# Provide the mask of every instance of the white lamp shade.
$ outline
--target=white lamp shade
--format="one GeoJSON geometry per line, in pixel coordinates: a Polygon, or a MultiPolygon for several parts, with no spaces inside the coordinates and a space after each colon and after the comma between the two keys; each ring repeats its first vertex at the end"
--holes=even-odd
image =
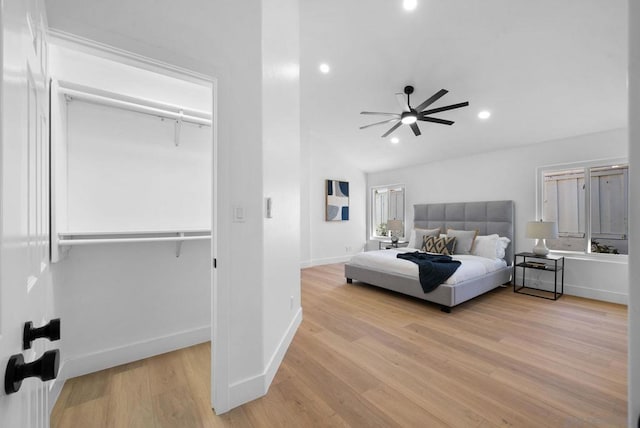
{"type": "Polygon", "coordinates": [[[400,220],[388,220],[387,223],[387,230],[392,231],[402,231],[403,227],[403,222],[400,220]]]}
{"type": "Polygon", "coordinates": [[[558,231],[556,222],[541,221],[533,221],[527,223],[526,236],[527,238],[540,239],[554,239],[558,237],[558,231]]]}

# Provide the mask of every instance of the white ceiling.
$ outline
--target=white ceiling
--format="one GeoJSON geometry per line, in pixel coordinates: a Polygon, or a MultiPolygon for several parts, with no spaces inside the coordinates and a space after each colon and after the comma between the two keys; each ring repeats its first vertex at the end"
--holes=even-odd
{"type": "Polygon", "coordinates": [[[329,152],[344,153],[360,168],[369,172],[593,132],[626,126],[627,105],[626,84],[627,62],[627,5],[625,0],[483,0],[419,0],[418,8],[411,14],[402,9],[401,0],[375,0],[361,1],[326,0],[301,2],[303,129],[308,131],[314,144],[323,144],[329,152]],[[401,92],[407,83],[416,87],[411,104],[418,104],[443,87],[450,92],[433,105],[433,108],[469,100],[469,107],[433,115],[457,122],[451,126],[418,122],[423,135],[415,137],[408,126],[403,126],[393,133],[402,141],[394,146],[380,136],[391,126],[381,125],[362,130],[357,127],[385,119],[359,115],[360,110],[399,112],[394,93],[401,92]],[[318,72],[318,62],[328,62],[333,69],[327,76],[318,72]],[[485,122],[477,118],[477,113],[484,109],[492,111],[492,117],[485,122]]]}
{"type": "MultiPolygon", "coordinates": [[[[355,167],[370,172],[611,129],[626,127],[627,103],[627,0],[418,0],[418,8],[410,13],[403,10],[401,0],[300,0],[302,136],[324,150],[349,159],[355,167]],[[407,83],[416,87],[411,104],[416,105],[443,87],[450,92],[431,107],[469,101],[469,107],[433,115],[457,122],[451,126],[420,122],[421,136],[415,137],[405,125],[393,133],[402,140],[395,146],[380,137],[390,126],[383,125],[361,130],[360,126],[383,119],[360,116],[362,110],[395,112],[399,110],[395,96],[407,83]],[[485,122],[477,118],[477,112],[490,109],[492,117],[485,122]],[[329,63],[332,71],[326,75],[317,70],[321,62],[329,63]]],[[[194,0],[174,2],[169,12],[155,1],[97,1],[58,0],[47,2],[49,23],[53,27],[128,49],[138,43],[175,49],[177,41],[215,39],[215,34],[205,37],[207,12],[215,13],[215,2],[194,0]],[[141,31],[141,28],[155,27],[157,31],[141,31]]],[[[179,43],[183,55],[198,59],[203,43],[179,43]]]]}

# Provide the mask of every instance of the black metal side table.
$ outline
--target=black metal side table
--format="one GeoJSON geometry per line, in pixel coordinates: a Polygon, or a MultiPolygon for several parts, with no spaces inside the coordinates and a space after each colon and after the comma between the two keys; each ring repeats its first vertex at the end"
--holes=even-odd
{"type": "Polygon", "coordinates": [[[384,249],[399,248],[408,246],[408,241],[400,240],[394,243],[390,240],[380,240],[378,241],[379,245],[379,249],[383,249],[384,245],[384,249]]]}
{"type": "Polygon", "coordinates": [[[545,256],[537,255],[530,252],[523,252],[515,254],[514,260],[513,281],[513,291],[516,293],[524,294],[551,300],[556,300],[563,295],[564,289],[564,274],[565,260],[564,256],[553,256],[549,255],[545,256]],[[554,273],[554,292],[532,287],[526,286],[526,273],[527,269],[543,270],[554,273]],[[516,278],[517,268],[522,268],[522,285],[518,287],[516,278]],[[558,276],[560,276],[560,283],[558,284],[558,276]],[[558,291],[558,285],[560,285],[560,289],[558,291]],[[522,261],[518,262],[519,257],[522,261]]]}

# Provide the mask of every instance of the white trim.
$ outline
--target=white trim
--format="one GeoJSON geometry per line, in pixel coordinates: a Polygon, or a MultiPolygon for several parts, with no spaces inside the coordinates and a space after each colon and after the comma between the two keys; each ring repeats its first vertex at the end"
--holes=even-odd
{"type": "Polygon", "coordinates": [[[54,382],[49,388],[49,406],[51,411],[57,400],[66,380],[101,370],[136,361],[209,341],[211,337],[211,330],[209,326],[203,326],[163,336],[136,342],[126,345],[77,356],[63,361],[59,370],[58,376],[54,382]]]}
{"type": "Polygon", "coordinates": [[[214,79],[206,75],[184,68],[118,48],[57,29],[48,28],[48,42],[56,45],[69,47],[79,51],[91,54],[105,59],[109,59],[140,68],[189,81],[193,83],[210,85],[214,79]]]}
{"type": "Polygon", "coordinates": [[[313,266],[312,261],[313,260],[307,260],[305,261],[301,261],[300,263],[300,267],[301,269],[308,268],[313,266]]]}
{"type": "MultiPolygon", "coordinates": [[[[619,304],[628,305],[628,294],[603,289],[599,289],[572,284],[564,283],[564,294],[579,297],[607,302],[619,304]]],[[[553,292],[554,288],[554,283],[548,280],[543,280],[539,279],[535,280],[527,279],[527,285],[536,288],[547,291],[553,292]],[[537,285],[533,285],[531,281],[535,281],[537,285]]],[[[518,286],[522,285],[522,278],[521,274],[518,274],[517,279],[518,286]]],[[[560,292],[560,283],[556,291],[560,292]]],[[[557,282],[561,282],[559,278],[557,282]]]]}
{"type": "Polygon", "coordinates": [[[266,379],[265,380],[265,388],[267,391],[272,382],[296,333],[303,319],[303,309],[300,307],[291,322],[285,334],[282,338],[276,349],[272,355],[266,367],[265,372],[266,379]]]}
{"type": "MultiPolygon", "coordinates": [[[[230,282],[225,271],[219,272],[217,268],[213,268],[211,275],[211,308],[211,338],[212,342],[211,363],[211,406],[217,414],[224,413],[231,409],[229,405],[229,358],[230,294],[228,285],[230,282]]],[[[221,250],[218,246],[219,227],[218,226],[220,205],[219,198],[219,172],[218,115],[218,79],[212,78],[212,118],[213,122],[212,135],[213,144],[212,157],[212,222],[211,254],[213,259],[219,261],[230,260],[229,245],[223,245],[221,250]]]]}
{"type": "Polygon", "coordinates": [[[293,318],[286,332],[262,373],[231,384],[229,390],[229,403],[231,409],[261,397],[267,393],[273,379],[294,337],[296,332],[302,321],[302,308],[299,309],[293,318]]]}
{"type": "Polygon", "coordinates": [[[64,364],[65,372],[65,379],[76,377],[150,357],[206,342],[210,340],[210,326],[204,326],[150,339],[140,341],[129,344],[82,355],[66,360],[64,364]]]}
{"type": "Polygon", "coordinates": [[[348,254],[350,255],[334,257],[318,259],[311,259],[309,268],[310,267],[323,265],[337,263],[342,263],[347,262],[356,254],[348,254]]]}

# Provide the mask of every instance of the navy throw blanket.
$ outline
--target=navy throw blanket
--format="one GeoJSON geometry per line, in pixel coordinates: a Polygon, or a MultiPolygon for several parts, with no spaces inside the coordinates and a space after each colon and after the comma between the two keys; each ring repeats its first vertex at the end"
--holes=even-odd
{"type": "Polygon", "coordinates": [[[411,253],[398,253],[397,258],[408,260],[419,265],[419,279],[424,292],[427,293],[432,291],[439,285],[447,280],[457,269],[461,265],[460,261],[453,260],[450,256],[444,255],[434,255],[416,251],[411,253]]]}

